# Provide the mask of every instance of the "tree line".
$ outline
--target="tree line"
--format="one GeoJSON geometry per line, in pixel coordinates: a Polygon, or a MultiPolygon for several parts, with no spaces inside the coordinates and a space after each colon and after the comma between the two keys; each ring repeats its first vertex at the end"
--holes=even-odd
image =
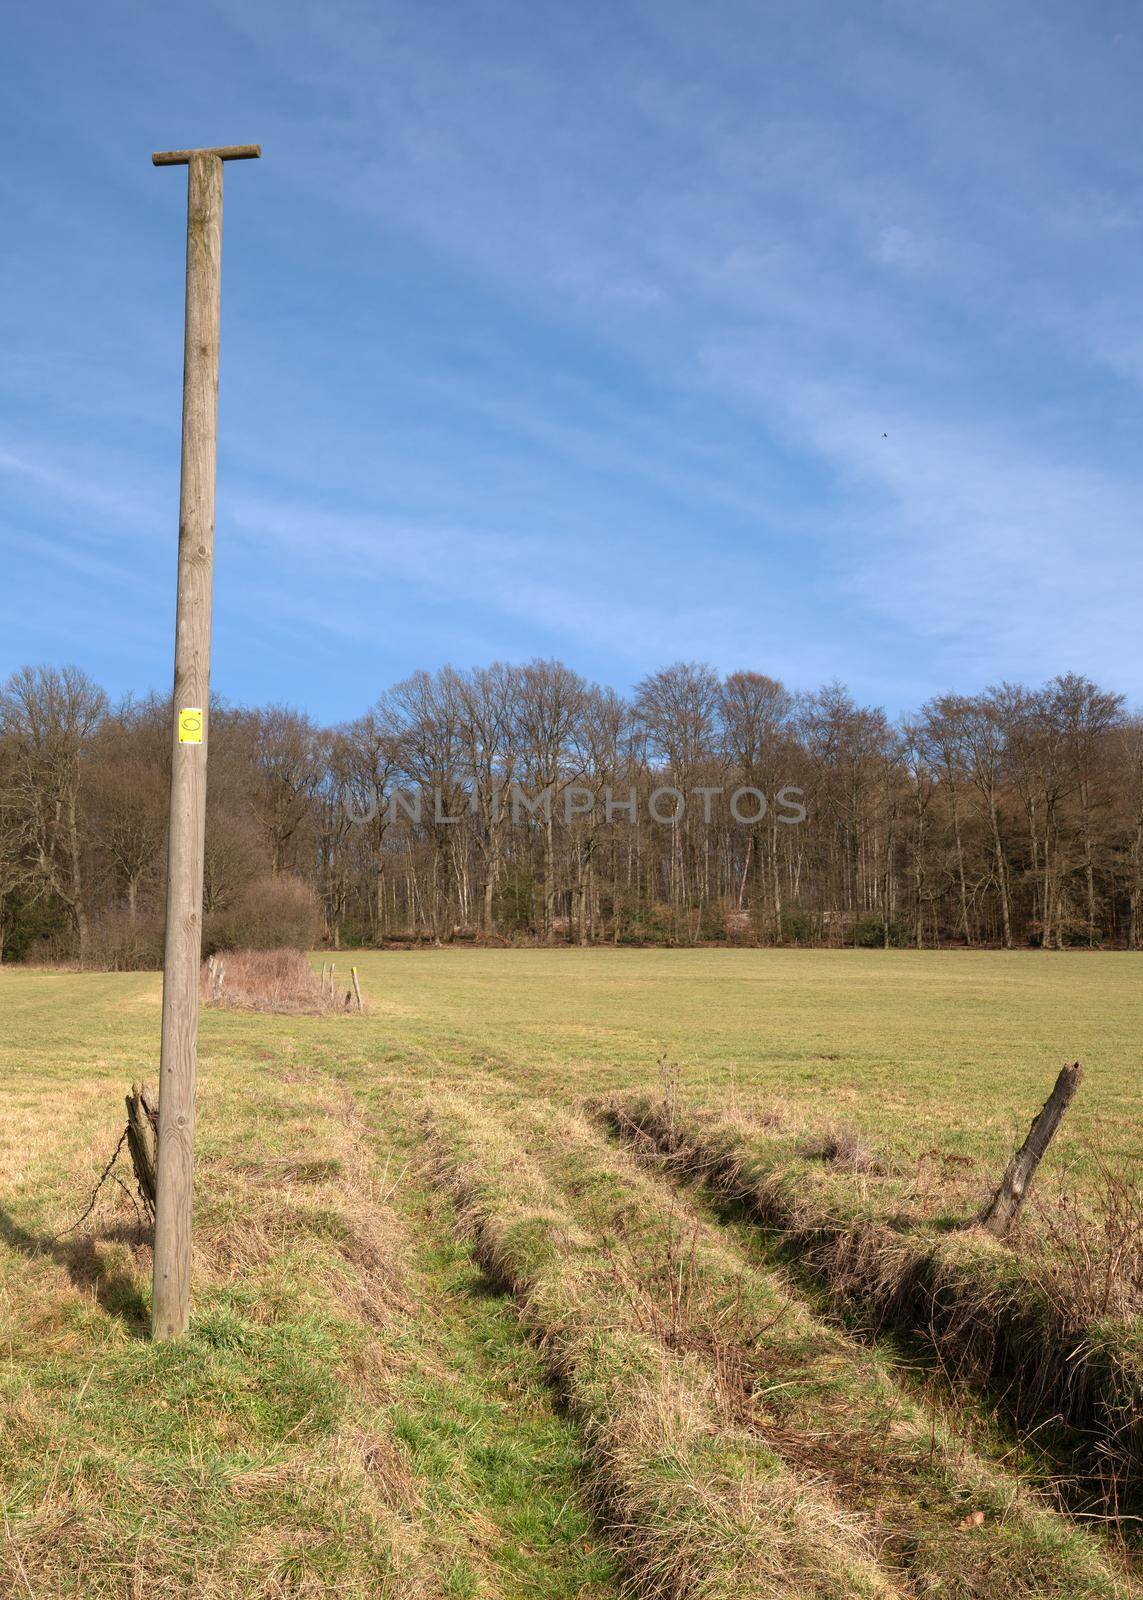
{"type": "MultiPolygon", "coordinates": [[[[246,944],[379,944],[394,940],[875,945],[1140,946],[1143,942],[1143,718],[1085,677],[1067,673],[1036,689],[1007,683],[974,695],[942,694],[896,722],[836,684],[801,693],[764,674],[680,662],[646,676],[628,697],[591,683],[559,661],[418,672],[385,692],[362,717],[330,729],[287,707],[211,706],[204,923],[207,949],[246,944]]],[[[172,706],[158,697],[115,703],[78,667],[20,669],[0,689],[0,945],[5,959],[62,959],[124,967],[160,964],[172,706]]]]}

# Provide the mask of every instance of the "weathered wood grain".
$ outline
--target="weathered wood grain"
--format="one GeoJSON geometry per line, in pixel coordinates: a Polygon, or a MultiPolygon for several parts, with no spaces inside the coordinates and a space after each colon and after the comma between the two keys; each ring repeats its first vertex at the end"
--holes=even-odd
{"type": "Polygon", "coordinates": [[[995,1237],[1003,1237],[1008,1231],[1021,1207],[1032,1179],[1082,1079],[1082,1068],[1079,1061],[1063,1067],[1048,1099],[1033,1121],[1026,1139],[1010,1160],[995,1194],[976,1219],[978,1224],[995,1237]]]}
{"type": "Polygon", "coordinates": [[[209,694],[220,315],[220,268],[223,156],[218,152],[189,152],[183,417],[166,925],[164,968],[152,1321],[152,1337],[165,1340],[185,1332],[189,1317],[191,1238],[207,755],[209,747],[209,694]],[[201,707],[199,743],[180,738],[180,710],[201,707]]]}
{"type": "Polygon", "coordinates": [[[261,147],[256,145],[217,147],[206,149],[153,152],[152,161],[154,166],[179,165],[189,165],[193,157],[207,156],[216,158],[221,161],[231,160],[258,159],[261,154],[261,147]]]}

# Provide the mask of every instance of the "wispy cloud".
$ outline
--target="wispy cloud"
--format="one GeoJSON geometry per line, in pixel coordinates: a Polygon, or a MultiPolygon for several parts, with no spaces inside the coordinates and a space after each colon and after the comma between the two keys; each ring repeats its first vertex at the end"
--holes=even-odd
{"type": "MultiPolygon", "coordinates": [[[[127,562],[157,598],[169,583],[175,488],[181,196],[124,163],[145,129],[229,127],[264,138],[263,170],[236,178],[227,222],[218,650],[235,697],[271,674],[317,709],[350,711],[386,679],[433,660],[559,651],[589,672],[630,681],[658,659],[683,655],[777,671],[799,684],[838,674],[897,708],[935,687],[1081,667],[1143,697],[1143,667],[1131,614],[1140,568],[1138,432],[1143,422],[1143,325],[1135,305],[1143,178],[1136,109],[1143,27],[1130,15],[926,0],[855,10],[734,0],[482,9],[214,0],[189,50],[212,67],[192,90],[170,63],[175,19],[111,2],[96,23],[72,0],[68,20],[124,92],[114,97],[62,64],[60,128],[39,101],[53,54],[29,16],[19,114],[39,128],[37,150],[98,119],[93,175],[46,206],[43,171],[10,173],[5,193],[31,241],[4,307],[8,393],[22,401],[3,437],[21,552],[9,581],[36,595],[35,539],[65,540],[76,562],[127,562]],[[335,662],[353,653],[352,689],[335,662]]],[[[49,613],[39,654],[55,651],[49,613]]]]}

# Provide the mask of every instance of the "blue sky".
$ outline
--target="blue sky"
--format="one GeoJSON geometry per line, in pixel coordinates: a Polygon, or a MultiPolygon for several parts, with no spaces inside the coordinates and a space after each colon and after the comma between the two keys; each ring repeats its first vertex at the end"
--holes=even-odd
{"type": "Polygon", "coordinates": [[[0,272],[0,674],[26,661],[78,661],[115,693],[169,685],[177,508],[185,172],[151,168],[152,149],[260,140],[264,159],[226,168],[214,686],[233,702],[290,701],[329,721],[353,715],[413,668],[554,655],[620,689],[677,657],[766,671],[802,688],[836,677],[896,713],[939,690],[1079,670],[1142,701],[1143,326],[1143,17],[1130,5],[692,0],[365,3],[242,0],[149,7],[107,1],[18,8],[6,20],[0,180],[7,246],[0,272]]]}

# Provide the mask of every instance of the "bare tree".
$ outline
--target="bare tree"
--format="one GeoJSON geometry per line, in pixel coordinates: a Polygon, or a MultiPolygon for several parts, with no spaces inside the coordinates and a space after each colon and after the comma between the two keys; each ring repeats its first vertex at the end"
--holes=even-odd
{"type": "Polygon", "coordinates": [[[1001,915],[1002,938],[1005,949],[1012,949],[1012,922],[1009,871],[1001,823],[1001,810],[1005,784],[1009,774],[1009,752],[1006,739],[1006,720],[1010,702],[1002,690],[990,689],[984,694],[974,698],[948,696],[945,703],[967,757],[970,775],[982,803],[992,843],[996,887],[1001,915]]]}
{"type": "Polygon", "coordinates": [[[1088,944],[1095,944],[1097,933],[1097,906],[1095,876],[1095,840],[1102,823],[1110,790],[1107,768],[1112,745],[1107,735],[1122,723],[1124,703],[1123,696],[1103,691],[1085,677],[1072,673],[1054,679],[1050,689],[1053,703],[1065,733],[1069,760],[1079,801],[1088,944]]]}
{"type": "Polygon", "coordinates": [[[517,670],[498,661],[491,666],[457,674],[454,681],[460,720],[460,736],[473,789],[474,809],[479,819],[478,843],[483,856],[483,893],[481,925],[487,934],[494,930],[494,899],[501,868],[503,835],[510,819],[509,789],[515,775],[517,733],[517,670]]]}
{"type": "Polygon", "coordinates": [[[750,826],[737,900],[742,904],[748,873],[752,873],[761,894],[765,870],[765,849],[769,846],[769,899],[774,938],[782,937],[782,897],[780,863],[781,831],[772,802],[791,776],[791,753],[797,704],[795,696],[777,680],[756,672],[740,671],[728,676],[721,688],[720,711],[727,753],[744,786],[756,789],[767,798],[767,812],[750,826]]]}
{"type": "Polygon", "coordinates": [[[312,808],[321,783],[323,771],[323,736],[307,716],[282,706],[273,706],[246,715],[244,719],[251,746],[251,758],[255,780],[251,800],[255,817],[264,830],[270,849],[272,875],[297,867],[302,854],[306,824],[312,819],[312,808]]]}
{"type": "Polygon", "coordinates": [[[105,719],[93,744],[89,775],[87,812],[91,836],[109,865],[115,887],[125,894],[130,925],[135,926],[138,916],[140,887],[147,881],[161,886],[163,875],[162,851],[167,827],[167,746],[170,723],[166,706],[151,700],[140,706],[128,701],[105,719]]]}
{"type": "Polygon", "coordinates": [[[61,669],[24,667],[10,677],[0,693],[0,735],[10,742],[13,755],[12,796],[21,818],[21,831],[29,850],[39,893],[51,893],[65,906],[75,929],[80,962],[87,960],[90,916],[84,870],[80,810],[82,765],[107,709],[107,696],[76,666],[61,669]]]}
{"type": "Polygon", "coordinates": [[[583,710],[587,687],[583,679],[560,662],[536,659],[521,669],[519,676],[518,724],[520,748],[520,768],[532,801],[539,805],[543,842],[543,934],[550,941],[554,934],[558,885],[555,842],[558,813],[564,790],[579,773],[581,765],[575,737],[583,710]]]}
{"type": "Polygon", "coordinates": [[[916,729],[919,756],[939,775],[942,790],[947,797],[954,849],[960,930],[968,946],[973,944],[973,931],[969,911],[963,819],[963,790],[970,780],[967,749],[961,718],[961,700],[955,696],[942,696],[928,702],[922,709],[916,729]]]}
{"type": "Polygon", "coordinates": [[[341,727],[332,745],[331,762],[338,781],[340,806],[344,815],[350,809],[358,821],[354,837],[361,842],[366,876],[370,886],[368,898],[369,931],[372,942],[380,941],[385,931],[385,840],[391,820],[390,791],[403,766],[403,738],[400,716],[389,695],[383,695],[365,715],[341,727]]]}
{"type": "Polygon", "coordinates": [[[1129,911],[1127,941],[1129,949],[1138,950],[1143,946],[1143,717],[1133,716],[1124,721],[1121,731],[1120,758],[1117,764],[1121,775],[1122,810],[1127,824],[1127,878],[1129,911]]]}
{"type": "MultiPolygon", "coordinates": [[[[678,662],[642,679],[635,691],[634,712],[645,733],[651,750],[665,762],[670,784],[685,796],[707,772],[719,767],[721,688],[717,674],[707,664],[678,662]]],[[[687,869],[688,815],[685,809],[679,817],[677,801],[671,808],[670,899],[680,911],[686,903],[692,887],[687,869]]]]}
{"type": "Polygon", "coordinates": [[[431,844],[431,924],[434,939],[439,942],[445,929],[453,884],[462,921],[467,919],[468,885],[461,846],[455,841],[469,802],[461,779],[464,757],[461,714],[455,670],[447,667],[434,675],[419,671],[392,690],[392,706],[401,720],[404,770],[426,801],[424,827],[431,844]]]}

